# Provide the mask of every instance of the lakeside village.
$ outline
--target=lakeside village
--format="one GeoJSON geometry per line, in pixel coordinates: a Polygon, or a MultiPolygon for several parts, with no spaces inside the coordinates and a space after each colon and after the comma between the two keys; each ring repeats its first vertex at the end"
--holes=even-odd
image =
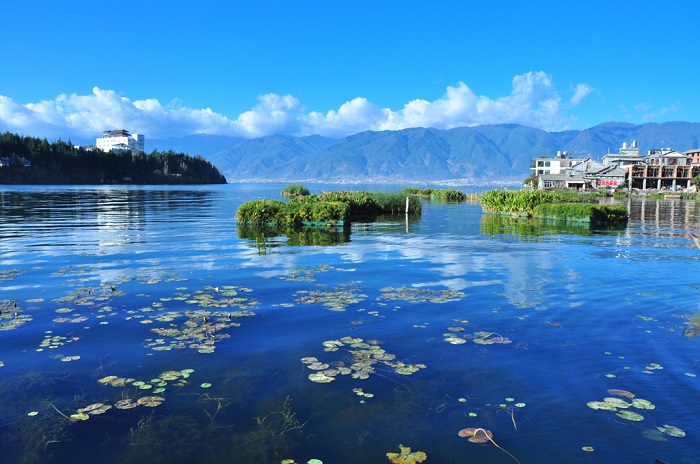
{"type": "Polygon", "coordinates": [[[607,154],[599,161],[589,158],[571,159],[565,151],[559,151],[554,158],[540,157],[533,161],[532,174],[529,182],[531,187],[541,189],[608,190],[625,189],[629,194],[633,191],[668,191],[696,193],[698,187],[693,183],[693,179],[700,175],[700,148],[692,149],[682,153],[670,148],[650,149],[645,157],[641,156],[635,140],[629,146],[626,141],[616,154],[607,154]]]}

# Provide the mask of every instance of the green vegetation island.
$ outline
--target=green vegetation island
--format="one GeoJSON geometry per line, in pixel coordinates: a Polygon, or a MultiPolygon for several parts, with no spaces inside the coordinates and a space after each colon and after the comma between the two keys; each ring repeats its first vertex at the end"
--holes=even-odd
{"type": "Polygon", "coordinates": [[[170,151],[133,154],[129,151],[107,152],[96,149],[86,149],[61,140],[49,142],[45,139],[18,135],[6,132],[0,136],[0,184],[76,184],[80,185],[105,184],[225,184],[226,180],[216,167],[200,156],[192,156],[170,151]]]}
{"type": "Polygon", "coordinates": [[[425,189],[407,188],[400,192],[334,191],[312,194],[301,184],[289,184],[280,193],[287,201],[265,199],[245,202],[237,209],[236,217],[244,229],[278,228],[295,229],[306,227],[328,228],[347,225],[350,220],[369,219],[382,215],[396,215],[402,213],[413,216],[420,216],[422,208],[421,199],[428,199],[433,201],[460,202],[468,199],[479,202],[486,213],[522,218],[536,218],[608,226],[618,226],[626,224],[629,214],[626,206],[621,204],[598,204],[599,196],[575,191],[509,190],[492,190],[479,195],[466,196],[463,192],[456,190],[425,189]]]}
{"type": "Polygon", "coordinates": [[[282,196],[290,198],[288,202],[267,199],[244,202],[237,210],[236,217],[244,227],[257,228],[279,227],[284,228],[309,227],[334,227],[347,225],[350,220],[403,213],[411,215],[420,215],[422,206],[417,197],[398,192],[391,193],[359,191],[334,191],[315,194],[309,194],[307,189],[299,184],[291,184],[282,191],[282,196]]]}
{"type": "Polygon", "coordinates": [[[614,204],[606,205],[598,204],[598,196],[572,191],[550,191],[538,190],[506,191],[493,190],[482,194],[481,203],[484,212],[523,217],[529,217],[577,222],[584,222],[604,226],[626,224],[629,214],[626,206],[621,204],[614,204]]]}

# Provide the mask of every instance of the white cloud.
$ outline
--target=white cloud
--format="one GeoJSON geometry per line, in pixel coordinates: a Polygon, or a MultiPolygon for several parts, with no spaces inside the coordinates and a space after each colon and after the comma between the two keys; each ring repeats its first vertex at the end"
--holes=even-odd
{"type": "Polygon", "coordinates": [[[575,86],[573,90],[574,94],[570,100],[571,105],[577,105],[581,103],[581,101],[591,93],[595,91],[595,89],[587,84],[582,83],[575,86]]]}
{"type": "MultiPolygon", "coordinates": [[[[8,97],[0,95],[0,125],[4,130],[52,138],[73,136],[91,138],[110,128],[123,128],[155,138],[202,133],[255,137],[273,134],[344,136],[367,130],[395,130],[413,127],[449,128],[485,124],[516,123],[548,130],[559,130],[566,127],[561,100],[553,85],[551,76],[543,72],[531,72],[513,77],[511,94],[494,99],[477,95],[463,82],[447,87],[444,95],[432,102],[422,99],[411,100],[398,110],[382,108],[362,97],[345,102],[337,109],[324,112],[308,111],[299,100],[291,95],[266,94],[258,97],[258,102],[254,107],[232,119],[209,108],[201,109],[188,108],[174,101],[165,105],[154,99],[131,100],[112,91],[95,87],[90,95],[62,94],[55,99],[36,103],[20,104],[8,97]]],[[[570,104],[577,104],[595,89],[585,84],[577,84],[570,104]]]]}

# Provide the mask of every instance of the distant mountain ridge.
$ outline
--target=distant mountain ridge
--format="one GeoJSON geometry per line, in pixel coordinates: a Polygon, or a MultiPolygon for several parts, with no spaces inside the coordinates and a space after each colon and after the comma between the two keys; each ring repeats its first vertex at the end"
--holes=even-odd
{"type": "Polygon", "coordinates": [[[550,132],[515,124],[487,125],[449,129],[415,128],[393,131],[366,131],[336,140],[318,135],[303,137],[274,135],[251,139],[204,135],[146,141],[147,150],[174,150],[204,157],[218,168],[230,182],[258,181],[305,182],[446,182],[477,183],[521,180],[529,175],[532,160],[541,156],[552,157],[559,151],[567,151],[571,157],[592,157],[598,160],[607,153],[617,153],[624,142],[636,141],[642,155],[652,148],[673,148],[681,152],[700,147],[700,123],[679,122],[636,124],[613,122],[604,123],[588,129],[550,132]]]}

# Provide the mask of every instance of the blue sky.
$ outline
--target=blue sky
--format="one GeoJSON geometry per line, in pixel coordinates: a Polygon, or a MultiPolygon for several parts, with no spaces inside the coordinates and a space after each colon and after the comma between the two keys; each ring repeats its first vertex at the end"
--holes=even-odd
{"type": "Polygon", "coordinates": [[[484,124],[516,123],[548,130],[584,129],[606,121],[641,123],[680,120],[698,122],[700,67],[699,3],[686,1],[515,1],[310,0],[248,1],[127,1],[114,2],[27,0],[4,4],[0,41],[4,66],[0,72],[0,130],[50,138],[94,138],[106,129],[123,128],[157,138],[203,133],[250,137],[274,134],[343,136],[362,131],[426,127],[446,128],[484,124]]]}

